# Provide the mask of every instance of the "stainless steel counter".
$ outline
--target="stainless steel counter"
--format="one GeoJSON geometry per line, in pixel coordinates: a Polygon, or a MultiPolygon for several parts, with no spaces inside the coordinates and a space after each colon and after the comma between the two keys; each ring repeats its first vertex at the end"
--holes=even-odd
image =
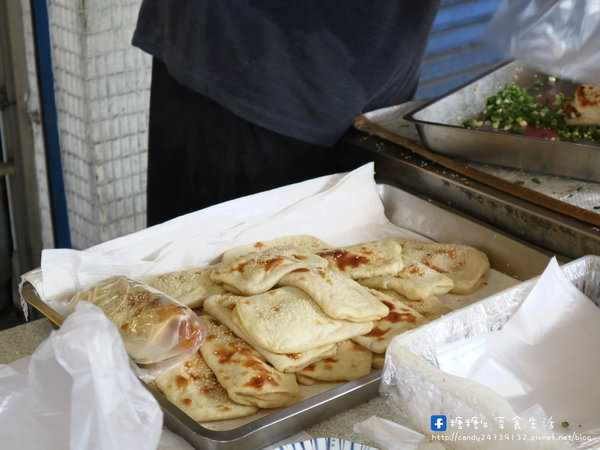
{"type": "Polygon", "coordinates": [[[379,182],[394,185],[423,197],[450,207],[457,211],[480,220],[501,230],[516,238],[550,252],[571,260],[589,254],[600,254],[600,228],[588,224],[558,213],[551,211],[466,178],[427,160],[400,146],[375,136],[370,136],[355,129],[350,129],[335,149],[344,159],[344,165],[351,167],[369,161],[375,161],[376,177],[379,182]]]}

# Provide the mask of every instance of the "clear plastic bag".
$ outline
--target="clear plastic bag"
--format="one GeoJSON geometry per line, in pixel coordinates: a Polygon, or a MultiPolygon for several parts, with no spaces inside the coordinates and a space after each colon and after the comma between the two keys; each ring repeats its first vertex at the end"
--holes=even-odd
{"type": "Polygon", "coordinates": [[[80,300],[87,301],[101,308],[108,318],[117,326],[129,355],[139,364],[153,364],[180,358],[184,355],[192,355],[199,347],[205,334],[203,324],[192,310],[163,293],[144,284],[123,276],[115,276],[99,282],[75,295],[70,302],[70,309],[74,308],[80,300]]]}
{"type": "Polygon", "coordinates": [[[506,57],[514,58],[534,67],[547,74],[569,79],[576,82],[585,83],[600,84],[600,0],[504,0],[496,12],[486,31],[486,39],[503,50],[506,57]]]}
{"type": "Polygon", "coordinates": [[[73,449],[102,450],[119,450],[124,449],[155,450],[160,439],[163,415],[156,400],[134,375],[117,330],[95,306],[82,302],[58,331],[53,331],[31,356],[0,367],[0,450],[32,449],[59,450],[73,449]]]}

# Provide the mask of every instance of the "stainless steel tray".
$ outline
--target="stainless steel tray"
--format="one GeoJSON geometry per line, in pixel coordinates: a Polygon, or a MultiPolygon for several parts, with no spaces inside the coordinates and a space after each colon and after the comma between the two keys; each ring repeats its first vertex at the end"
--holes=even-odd
{"type": "Polygon", "coordinates": [[[471,117],[477,117],[485,107],[486,99],[502,90],[508,84],[513,82],[523,87],[531,87],[540,74],[534,69],[515,62],[509,62],[491,71],[440,98],[427,103],[405,116],[406,120],[414,122],[418,129],[423,143],[433,151],[466,160],[488,163],[600,182],[600,145],[553,141],[544,139],[488,130],[467,129],[462,126],[462,122],[471,117]]]}
{"type": "MultiPolygon", "coordinates": [[[[167,400],[161,393],[149,386],[165,413],[165,422],[172,430],[181,435],[197,448],[208,449],[258,449],[280,440],[338,413],[364,402],[377,395],[381,372],[377,370],[360,379],[340,385],[287,408],[275,411],[257,420],[227,431],[213,431],[195,422],[167,400]]],[[[519,280],[526,280],[541,273],[549,260],[549,256],[494,229],[390,185],[380,184],[378,188],[388,217],[392,223],[419,233],[434,240],[469,244],[481,249],[488,255],[493,268],[519,280]]],[[[55,323],[60,324],[60,316],[41,301],[30,284],[21,291],[24,299],[55,323]]]]}

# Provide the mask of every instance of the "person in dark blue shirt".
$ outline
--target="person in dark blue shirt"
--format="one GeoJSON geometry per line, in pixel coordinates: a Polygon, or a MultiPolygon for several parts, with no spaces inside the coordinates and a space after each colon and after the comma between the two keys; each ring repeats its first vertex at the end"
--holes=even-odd
{"type": "Polygon", "coordinates": [[[380,0],[373,2],[354,0],[337,1],[327,0],[278,1],[273,0],[143,0],[132,44],[154,56],[151,89],[148,158],[148,224],[152,225],[182,214],[233,198],[338,171],[341,159],[330,149],[348,128],[357,113],[410,100],[416,89],[421,61],[430,28],[439,5],[439,0],[380,0]]]}

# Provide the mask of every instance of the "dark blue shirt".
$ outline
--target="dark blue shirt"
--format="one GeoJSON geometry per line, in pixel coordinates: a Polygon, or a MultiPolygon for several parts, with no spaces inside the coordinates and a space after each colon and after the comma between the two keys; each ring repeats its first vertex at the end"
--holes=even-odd
{"type": "Polygon", "coordinates": [[[244,119],[270,130],[308,142],[326,146],[332,145],[347,129],[357,113],[411,99],[415,91],[419,73],[420,60],[440,0],[286,0],[144,0],[132,43],[164,62],[172,76],[185,86],[212,99],[244,119]]]}

